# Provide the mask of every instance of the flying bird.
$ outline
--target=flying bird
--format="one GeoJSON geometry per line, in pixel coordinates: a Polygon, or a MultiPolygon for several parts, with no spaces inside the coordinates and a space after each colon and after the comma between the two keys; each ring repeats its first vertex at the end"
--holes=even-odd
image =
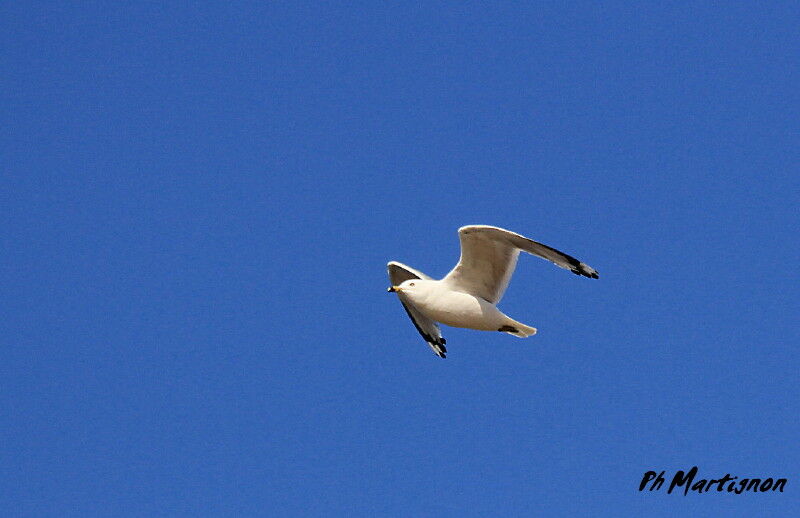
{"type": "Polygon", "coordinates": [[[562,252],[513,232],[496,227],[483,225],[462,226],[458,231],[461,247],[461,255],[458,264],[442,279],[436,280],[415,269],[395,261],[388,262],[388,273],[391,284],[387,291],[396,293],[405,310],[419,332],[435,353],[442,358],[446,357],[446,341],[440,331],[439,323],[454,327],[503,332],[522,338],[536,334],[537,329],[516,321],[499,311],[496,306],[502,298],[515,268],[521,250],[547,260],[578,275],[595,279],[599,277],[597,271],[586,264],[562,252]]]}

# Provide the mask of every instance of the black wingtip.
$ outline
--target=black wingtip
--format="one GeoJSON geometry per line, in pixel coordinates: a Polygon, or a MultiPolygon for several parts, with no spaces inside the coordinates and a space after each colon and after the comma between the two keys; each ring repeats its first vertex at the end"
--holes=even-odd
{"type": "Polygon", "coordinates": [[[569,270],[573,273],[580,276],[584,276],[588,278],[597,279],[599,279],[599,275],[598,272],[594,271],[588,271],[582,268],[577,268],[569,270]]]}

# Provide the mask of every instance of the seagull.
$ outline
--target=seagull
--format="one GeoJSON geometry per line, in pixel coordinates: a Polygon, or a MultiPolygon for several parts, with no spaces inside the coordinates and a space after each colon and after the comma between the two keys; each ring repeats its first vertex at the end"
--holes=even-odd
{"type": "Polygon", "coordinates": [[[520,250],[550,261],[557,266],[568,270],[577,275],[595,279],[600,277],[595,269],[567,254],[513,232],[501,228],[484,225],[462,226],[458,231],[462,253],[458,263],[443,279],[435,280],[421,272],[399,262],[391,261],[387,266],[391,285],[387,291],[396,293],[408,316],[435,354],[442,358],[446,357],[445,339],[442,335],[439,324],[476,330],[505,332],[521,339],[536,334],[537,329],[516,321],[499,311],[496,306],[502,298],[515,268],[520,250]]]}

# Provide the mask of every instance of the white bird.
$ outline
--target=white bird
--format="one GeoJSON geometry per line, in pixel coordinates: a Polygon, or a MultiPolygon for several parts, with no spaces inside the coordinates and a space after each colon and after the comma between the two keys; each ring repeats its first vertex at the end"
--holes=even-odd
{"type": "Polygon", "coordinates": [[[556,265],[579,275],[595,279],[599,277],[597,271],[579,260],[552,248],[505,229],[483,225],[462,226],[458,232],[461,245],[461,255],[458,263],[442,280],[435,280],[419,271],[395,261],[389,262],[387,266],[391,285],[388,292],[396,292],[404,308],[419,332],[435,353],[443,359],[446,355],[445,340],[440,333],[439,322],[448,326],[479,330],[504,332],[522,338],[535,334],[538,330],[512,319],[497,309],[496,304],[501,300],[515,268],[520,250],[551,261],[556,265]]]}

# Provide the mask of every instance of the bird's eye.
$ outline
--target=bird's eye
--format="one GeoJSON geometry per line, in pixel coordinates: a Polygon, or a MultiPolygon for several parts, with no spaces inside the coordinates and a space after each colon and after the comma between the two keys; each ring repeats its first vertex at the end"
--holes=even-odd
{"type": "Polygon", "coordinates": [[[411,287],[415,286],[415,283],[410,283],[409,286],[413,286],[411,287]]]}

